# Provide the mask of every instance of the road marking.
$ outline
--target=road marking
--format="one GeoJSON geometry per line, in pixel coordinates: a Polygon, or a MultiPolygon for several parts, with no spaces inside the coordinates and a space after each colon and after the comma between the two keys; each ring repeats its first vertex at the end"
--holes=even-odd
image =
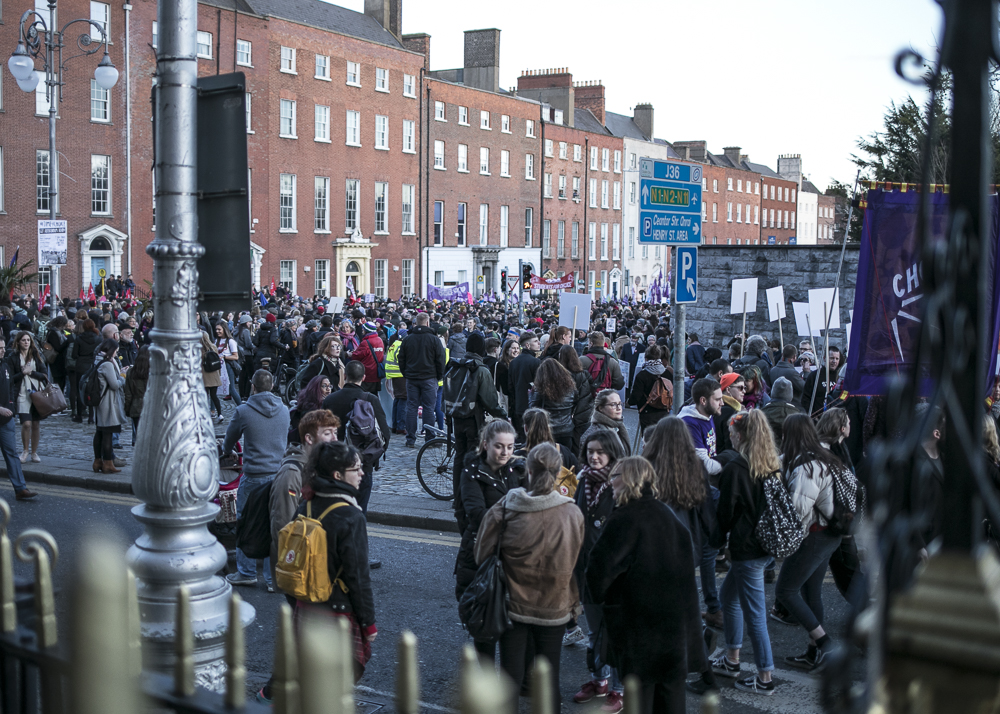
{"type": "MultiPolygon", "coordinates": [[[[356,685],[354,691],[385,698],[388,701],[395,701],[395,695],[391,693],[375,690],[365,686],[360,685],[356,685]]],[[[418,706],[424,708],[449,714],[459,714],[458,710],[443,706],[433,704],[422,701],[418,701],[418,706]]]]}
{"type": "Polygon", "coordinates": [[[397,531],[393,531],[383,530],[377,527],[368,526],[368,535],[381,538],[428,544],[459,547],[461,542],[460,538],[456,537],[431,535],[423,537],[404,535],[397,531]]]}

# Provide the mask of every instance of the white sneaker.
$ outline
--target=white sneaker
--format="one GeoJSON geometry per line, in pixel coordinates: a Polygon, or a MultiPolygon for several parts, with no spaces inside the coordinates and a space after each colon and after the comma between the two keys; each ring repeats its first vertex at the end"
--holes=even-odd
{"type": "Polygon", "coordinates": [[[569,647],[585,640],[586,637],[582,630],[578,625],[572,629],[565,632],[563,638],[562,643],[564,647],[569,647]]]}
{"type": "Polygon", "coordinates": [[[20,460],[23,464],[24,463],[28,462],[29,458],[29,453],[27,450],[23,450],[20,456],[20,460]]]}
{"type": "Polygon", "coordinates": [[[42,461],[41,460],[37,453],[32,453],[30,458],[31,462],[35,463],[39,463],[42,461]]]}

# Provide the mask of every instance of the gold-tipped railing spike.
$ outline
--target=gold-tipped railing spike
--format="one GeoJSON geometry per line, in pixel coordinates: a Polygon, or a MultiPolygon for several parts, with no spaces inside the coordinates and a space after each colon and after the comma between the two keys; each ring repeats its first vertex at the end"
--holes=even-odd
{"type": "Polygon", "coordinates": [[[242,600],[237,594],[233,592],[229,606],[229,621],[226,636],[226,691],[225,695],[226,705],[229,709],[238,710],[245,708],[246,681],[244,631],[240,615],[242,600]]]}
{"type": "Polygon", "coordinates": [[[193,696],[195,689],[195,682],[193,648],[193,636],[191,628],[189,593],[188,586],[182,583],[178,589],[176,609],[175,636],[175,652],[174,683],[175,693],[180,696],[193,696]]]}
{"type": "Polygon", "coordinates": [[[138,677],[128,661],[130,657],[128,599],[128,583],[119,545],[108,539],[91,537],[83,544],[73,597],[70,645],[70,710],[76,714],[133,714],[139,710],[138,677]]]}
{"type": "Polygon", "coordinates": [[[531,677],[531,714],[558,714],[554,709],[552,675],[552,667],[546,657],[538,656],[535,660],[533,671],[531,677]]]}
{"type": "MultiPolygon", "coordinates": [[[[927,685],[923,679],[918,678],[910,681],[907,692],[907,697],[909,708],[909,714],[930,714],[934,711],[933,702],[933,689],[927,685]]],[[[992,711],[996,711],[995,707],[992,711]]]]}
{"type": "Polygon", "coordinates": [[[624,710],[624,714],[639,714],[642,710],[642,696],[641,683],[638,677],[633,674],[629,674],[624,681],[624,695],[623,700],[624,710]]]}
{"type": "Polygon", "coordinates": [[[701,711],[702,714],[719,714],[720,701],[718,693],[713,691],[708,691],[703,697],[701,711]]]}
{"type": "Polygon", "coordinates": [[[339,654],[338,663],[341,680],[341,697],[343,714],[354,714],[355,710],[354,695],[355,676],[354,663],[354,639],[348,619],[343,617],[336,617],[335,622],[339,635],[336,645],[339,654]]]}
{"type": "Polygon", "coordinates": [[[406,630],[401,633],[398,644],[397,653],[396,694],[396,711],[400,714],[418,714],[419,704],[419,678],[417,658],[417,639],[411,631],[406,630]]]}
{"type": "Polygon", "coordinates": [[[58,643],[57,629],[51,573],[51,569],[58,560],[58,547],[53,537],[47,531],[31,528],[22,532],[15,541],[15,552],[22,562],[34,562],[35,570],[34,592],[36,616],[36,633],[39,648],[54,647],[58,643]],[[51,563],[49,555],[44,546],[51,550],[51,563]]]}
{"type": "Polygon", "coordinates": [[[301,714],[340,714],[341,710],[338,704],[341,700],[342,678],[336,670],[339,651],[335,641],[339,636],[339,629],[326,617],[306,614],[300,629],[299,648],[301,714]]]}
{"type": "Polygon", "coordinates": [[[129,660],[128,665],[133,675],[138,677],[142,672],[141,620],[137,592],[137,582],[132,569],[127,569],[128,634],[129,642],[129,660]]]}
{"type": "Polygon", "coordinates": [[[462,684],[463,698],[461,705],[461,714],[506,714],[513,711],[512,700],[512,693],[514,689],[509,679],[502,673],[499,678],[494,672],[478,667],[463,668],[463,680],[462,684]]]}
{"type": "Polygon", "coordinates": [[[460,673],[459,702],[459,708],[464,711],[466,707],[466,703],[473,695],[471,688],[473,684],[475,674],[481,669],[478,656],[472,644],[466,643],[463,647],[461,652],[460,673]]]}
{"type": "Polygon", "coordinates": [[[299,670],[294,631],[292,611],[288,603],[283,603],[279,609],[278,632],[276,639],[272,682],[271,689],[275,714],[300,714],[301,710],[300,703],[299,670]]]}
{"type": "Polygon", "coordinates": [[[0,622],[4,633],[14,632],[17,627],[17,622],[12,547],[7,531],[11,516],[9,504],[4,500],[0,498],[0,513],[3,519],[0,535],[0,622]]]}

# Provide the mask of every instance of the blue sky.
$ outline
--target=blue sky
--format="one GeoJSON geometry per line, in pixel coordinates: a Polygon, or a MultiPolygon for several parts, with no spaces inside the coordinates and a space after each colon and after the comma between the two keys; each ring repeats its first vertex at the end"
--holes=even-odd
{"type": "MultiPolygon", "coordinates": [[[[822,191],[832,178],[852,182],[856,171],[850,161],[858,137],[879,129],[886,106],[911,94],[923,102],[923,92],[897,78],[891,65],[896,52],[908,46],[932,56],[941,27],[941,8],[932,0],[699,0],[682,4],[673,0],[629,0],[625,2],[509,0],[501,4],[463,0],[403,0],[403,33],[426,32],[431,35],[431,67],[437,69],[462,66],[463,30],[496,27],[501,29],[501,87],[512,87],[521,70],[568,67],[576,80],[603,80],[608,110],[630,115],[632,106],[645,101],[655,105],[655,135],[668,140],[707,140],[711,151],[721,153],[724,146],[740,146],[750,159],[776,168],[778,154],[801,153],[804,171],[822,191]]],[[[364,0],[341,0],[337,4],[363,12],[364,0]]]]}

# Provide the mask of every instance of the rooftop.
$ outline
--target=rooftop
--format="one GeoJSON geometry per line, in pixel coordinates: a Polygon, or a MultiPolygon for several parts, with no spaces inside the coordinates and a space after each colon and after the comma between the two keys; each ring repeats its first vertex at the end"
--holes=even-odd
{"type": "MultiPolygon", "coordinates": [[[[340,34],[395,48],[404,49],[392,34],[381,26],[374,18],[321,0],[250,0],[253,8],[257,13],[327,30],[340,34]]],[[[214,0],[218,2],[226,0],[214,0]]]]}

